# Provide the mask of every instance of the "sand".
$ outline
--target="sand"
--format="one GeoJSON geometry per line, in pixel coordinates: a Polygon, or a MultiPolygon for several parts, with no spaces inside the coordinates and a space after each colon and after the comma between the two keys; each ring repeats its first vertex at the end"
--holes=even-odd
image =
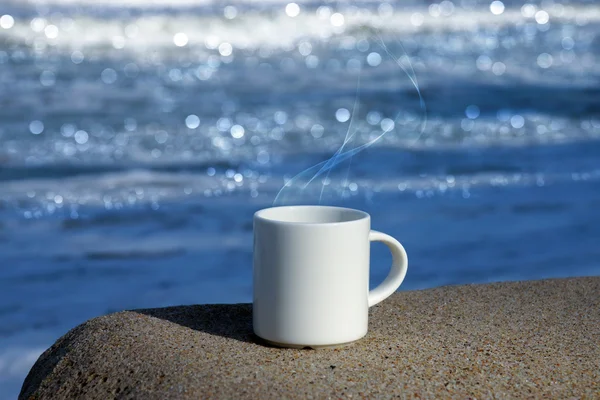
{"type": "Polygon", "coordinates": [[[201,305],[121,312],[93,319],[75,328],[60,339],[40,357],[25,380],[20,398],[52,399],[81,398],[91,399],[124,398],[164,399],[247,398],[265,399],[298,398],[529,398],[600,398],[600,277],[443,287],[429,290],[398,293],[371,309],[369,334],[348,348],[309,350],[280,349],[257,343],[251,329],[251,305],[201,305]]]}

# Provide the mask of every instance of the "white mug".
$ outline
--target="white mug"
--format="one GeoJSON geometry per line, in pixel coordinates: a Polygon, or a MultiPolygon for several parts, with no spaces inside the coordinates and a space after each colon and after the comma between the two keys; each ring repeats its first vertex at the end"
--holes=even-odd
{"type": "Polygon", "coordinates": [[[368,308],[382,301],[397,290],[406,275],[408,262],[406,253],[402,245],[390,236],[370,229],[370,215],[362,211],[345,208],[322,206],[287,206],[270,208],[259,211],[254,215],[253,304],[253,326],[255,335],[276,346],[300,348],[309,347],[314,348],[344,345],[355,341],[366,335],[368,327],[368,308]],[[393,258],[391,270],[384,282],[373,290],[369,291],[370,241],[380,241],[387,245],[391,251],[393,258]]]}

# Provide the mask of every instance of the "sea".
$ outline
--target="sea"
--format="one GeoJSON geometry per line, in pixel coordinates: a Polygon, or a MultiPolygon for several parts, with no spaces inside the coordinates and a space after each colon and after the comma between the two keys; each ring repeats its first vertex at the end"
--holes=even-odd
{"type": "MultiPolygon", "coordinates": [[[[0,2],[0,399],[16,399],[26,374],[41,353],[68,330],[91,318],[120,310],[188,304],[250,302],[252,298],[252,216],[257,210],[275,205],[320,204],[359,208],[372,214],[372,228],[391,234],[403,243],[409,255],[409,271],[400,290],[416,290],[448,285],[600,275],[600,6],[594,1],[420,1],[240,0],[4,0],[0,2]]],[[[392,258],[382,244],[372,244],[371,287],[385,279],[392,258]]]]}

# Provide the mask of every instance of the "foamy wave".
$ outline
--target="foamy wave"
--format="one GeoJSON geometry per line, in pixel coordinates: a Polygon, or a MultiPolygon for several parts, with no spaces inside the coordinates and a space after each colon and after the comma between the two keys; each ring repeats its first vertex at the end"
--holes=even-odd
{"type": "MultiPolygon", "coordinates": [[[[113,6],[121,8],[126,7],[139,7],[143,8],[154,7],[182,7],[212,5],[219,4],[219,2],[214,0],[29,0],[29,4],[44,5],[95,6],[113,6]]],[[[291,1],[285,0],[261,0],[260,3],[273,4],[286,4],[291,1]]],[[[256,0],[237,0],[227,4],[256,3],[256,0]]],[[[296,4],[310,3],[310,0],[296,0],[296,4]]],[[[8,0],[8,2],[17,3],[23,0],[8,0]]]]}
{"type": "MultiPolygon", "coordinates": [[[[136,18],[101,18],[78,14],[72,18],[67,17],[56,20],[37,19],[33,22],[18,18],[12,28],[0,30],[0,38],[38,46],[42,41],[55,48],[80,49],[91,47],[107,47],[142,53],[150,48],[163,47],[176,48],[174,40],[176,34],[182,34],[180,43],[189,48],[214,49],[222,43],[229,43],[236,50],[263,48],[290,48],[301,39],[320,40],[348,32],[364,32],[366,36],[376,33],[405,35],[423,31],[442,32],[474,31],[481,28],[494,29],[512,25],[521,25],[527,22],[535,23],[535,19],[523,16],[519,9],[510,9],[499,15],[494,15],[487,10],[457,10],[450,16],[433,17],[424,9],[417,8],[380,15],[377,10],[363,9],[340,10],[341,17],[333,17],[334,10],[330,8],[304,11],[294,18],[288,17],[282,4],[282,10],[271,13],[249,10],[231,20],[219,16],[198,14],[146,15],[136,18]],[[57,28],[46,29],[49,24],[57,28]]],[[[550,22],[574,22],[581,24],[600,21],[600,11],[599,7],[579,6],[570,6],[550,14],[550,22]]],[[[60,0],[48,4],[90,4],[76,0],[60,0]]],[[[204,4],[202,0],[178,0],[177,5],[204,4]]],[[[105,5],[113,4],[113,0],[105,0],[105,5]]],[[[140,4],[137,0],[129,3],[136,6],[140,4]]]]}
{"type": "MultiPolygon", "coordinates": [[[[223,176],[208,177],[203,174],[189,174],[142,171],[128,171],[120,173],[102,174],[91,179],[87,177],[37,180],[9,181],[4,183],[2,200],[8,205],[18,204],[28,218],[58,213],[70,214],[76,219],[80,207],[100,207],[111,210],[147,205],[157,209],[161,204],[188,199],[192,202],[203,197],[212,198],[235,192],[256,192],[257,200],[272,199],[286,179],[281,176],[262,177],[255,173],[245,179],[239,179],[234,175],[230,178],[223,176]]],[[[521,172],[480,172],[451,175],[401,176],[375,179],[330,177],[318,180],[301,190],[297,200],[312,198],[320,192],[324,183],[330,193],[338,197],[343,194],[350,196],[363,195],[367,192],[386,193],[411,193],[419,197],[429,197],[455,192],[466,193],[479,187],[542,186],[571,181],[600,181],[600,169],[578,172],[549,172],[545,173],[521,172]]]]}
{"type": "Polygon", "coordinates": [[[18,200],[33,203],[42,202],[55,204],[54,210],[60,210],[65,204],[88,205],[104,205],[108,203],[121,203],[121,206],[152,202],[158,199],[166,200],[191,194],[203,193],[207,190],[216,190],[227,186],[227,182],[222,182],[216,177],[210,177],[206,175],[193,174],[156,172],[139,170],[121,172],[96,175],[93,180],[86,176],[81,176],[62,179],[59,185],[55,179],[41,179],[8,181],[3,183],[2,197],[5,201],[18,200]]]}
{"type": "Polygon", "coordinates": [[[0,377],[11,378],[17,377],[22,378],[30,369],[45,349],[40,347],[31,348],[23,347],[17,347],[0,350],[0,377]]]}
{"type": "Polygon", "coordinates": [[[42,347],[26,347],[19,345],[5,348],[0,348],[0,400],[11,400],[17,398],[23,381],[27,374],[38,358],[46,349],[42,347]]]}

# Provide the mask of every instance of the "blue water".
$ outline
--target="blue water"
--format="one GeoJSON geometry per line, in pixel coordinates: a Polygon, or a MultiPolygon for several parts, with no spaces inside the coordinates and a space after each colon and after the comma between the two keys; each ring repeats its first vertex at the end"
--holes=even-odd
{"type": "MultiPolygon", "coordinates": [[[[519,3],[458,2],[338,3],[299,2],[298,9],[283,2],[234,2],[228,5],[200,0],[166,2],[55,0],[32,2],[8,1],[0,4],[0,399],[15,397],[28,370],[41,352],[74,326],[94,316],[125,309],[183,304],[247,302],[251,300],[252,213],[275,204],[322,203],[360,208],[372,214],[372,227],[397,237],[409,251],[409,271],[402,289],[419,289],[445,285],[600,274],[600,8],[590,1],[519,3]]],[[[383,245],[373,244],[371,286],[384,279],[391,259],[383,245]]]]}

